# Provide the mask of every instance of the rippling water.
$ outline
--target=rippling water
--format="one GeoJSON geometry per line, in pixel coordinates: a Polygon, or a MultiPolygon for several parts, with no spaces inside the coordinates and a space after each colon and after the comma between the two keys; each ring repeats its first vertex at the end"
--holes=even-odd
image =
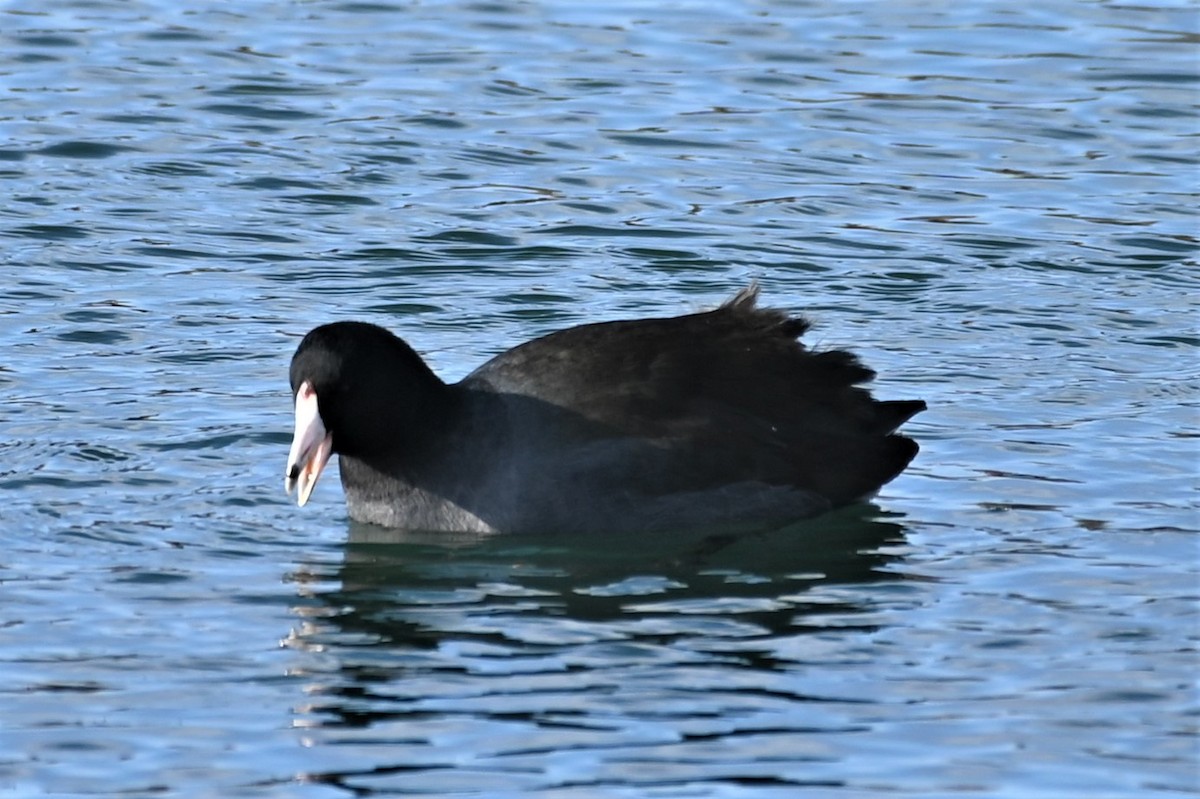
{"type": "Polygon", "coordinates": [[[38,0],[0,10],[0,228],[7,279],[0,286],[0,521],[0,794],[7,796],[788,796],[1170,797],[1197,791],[1197,395],[1197,8],[1189,3],[730,2],[726,3],[326,2],[192,3],[38,0]],[[676,535],[657,540],[429,539],[350,524],[333,478],[302,511],[288,505],[280,484],[291,424],[285,369],[300,334],[331,318],[368,318],[403,333],[449,379],[530,336],[582,321],[675,313],[716,303],[753,278],[772,303],[813,316],[817,345],[853,347],[880,372],[880,396],[927,398],[931,409],[909,425],[923,454],[873,505],[746,538],[676,535]]]}

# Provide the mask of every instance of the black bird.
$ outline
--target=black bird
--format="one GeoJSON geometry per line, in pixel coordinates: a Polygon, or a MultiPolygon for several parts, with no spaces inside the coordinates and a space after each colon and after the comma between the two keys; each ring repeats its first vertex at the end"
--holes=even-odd
{"type": "Polygon", "coordinates": [[[586,324],[547,335],[499,354],[454,385],[441,381],[409,345],[383,328],[362,322],[338,322],[314,328],[300,343],[289,369],[297,422],[286,469],[286,488],[304,505],[329,458],[336,452],[350,517],[355,520],[408,529],[487,532],[613,532],[786,523],[868,498],[905,469],[919,445],[894,431],[926,406],[922,400],[876,401],[862,385],[875,376],[848,351],[810,351],[797,340],[810,326],[807,320],[757,306],[758,286],[751,285],[714,310],[674,317],[586,324]]]}

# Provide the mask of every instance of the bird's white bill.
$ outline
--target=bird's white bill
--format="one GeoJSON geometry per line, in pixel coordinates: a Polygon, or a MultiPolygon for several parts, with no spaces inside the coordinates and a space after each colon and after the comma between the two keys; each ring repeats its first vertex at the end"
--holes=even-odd
{"type": "Polygon", "coordinates": [[[332,437],[326,430],[318,409],[317,395],[310,382],[305,381],[297,392],[295,406],[295,428],[285,473],[285,491],[290,495],[293,489],[298,487],[297,501],[299,506],[305,505],[320,475],[332,455],[332,437]]]}

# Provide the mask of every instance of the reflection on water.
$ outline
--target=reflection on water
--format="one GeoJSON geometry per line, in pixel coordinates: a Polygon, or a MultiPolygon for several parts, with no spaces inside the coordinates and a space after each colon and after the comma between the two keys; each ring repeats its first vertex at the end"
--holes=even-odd
{"type": "Polygon", "coordinates": [[[314,656],[304,677],[310,699],[296,720],[321,744],[391,745],[394,752],[362,772],[308,773],[305,778],[356,790],[384,788],[390,773],[403,773],[408,790],[436,792],[454,785],[484,789],[488,773],[528,769],[521,781],[544,788],[561,782],[552,762],[560,759],[576,779],[658,786],[717,777],[796,784],[804,781],[754,761],[793,750],[795,732],[833,732],[802,707],[832,699],[807,693],[794,671],[803,658],[793,636],[830,629],[869,631],[874,623],[855,619],[890,594],[867,589],[873,584],[900,584],[908,578],[889,567],[903,543],[903,526],[867,516],[871,508],[857,507],[782,529],[727,535],[688,534],[606,538],[496,537],[448,542],[443,538],[354,524],[341,566],[297,573],[302,622],[289,644],[314,656]],[[760,747],[742,760],[733,750],[710,762],[698,754],[712,738],[742,728],[760,747]],[[470,739],[470,758],[460,749],[470,739]]]}
{"type": "MultiPolygon", "coordinates": [[[[588,538],[497,536],[446,543],[444,534],[424,534],[353,524],[343,563],[336,576],[339,589],[314,595],[328,606],[345,609],[332,618],[343,631],[378,635],[380,640],[411,644],[419,641],[378,627],[372,609],[385,608],[393,615],[397,606],[454,608],[448,616],[491,617],[498,613],[553,608],[556,616],[580,620],[627,620],[630,597],[652,596],[662,610],[692,605],[702,610],[705,598],[747,602],[738,611],[748,610],[756,600],[794,592],[794,602],[768,607],[749,616],[771,633],[788,628],[797,610],[803,613],[802,593],[815,585],[896,580],[898,575],[880,570],[896,557],[879,550],[883,545],[902,541],[901,525],[864,518],[863,508],[856,508],[772,531],[711,535],[682,533],[649,537],[630,535],[588,538]]],[[[516,631],[501,629],[476,617],[479,627],[456,627],[454,631],[522,641],[516,631]]],[[[418,629],[437,617],[416,610],[418,629]]],[[[440,638],[450,628],[433,626],[429,632],[440,638]]]]}

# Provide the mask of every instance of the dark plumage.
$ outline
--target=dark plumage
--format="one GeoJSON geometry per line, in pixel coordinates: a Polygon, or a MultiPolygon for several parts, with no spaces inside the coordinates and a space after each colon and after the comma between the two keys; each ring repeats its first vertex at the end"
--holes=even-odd
{"type": "Polygon", "coordinates": [[[336,452],[351,518],[393,527],[466,531],[593,532],[788,522],[869,497],[905,468],[918,451],[917,443],[893,431],[926,406],[921,400],[876,402],[863,387],[875,374],[843,350],[812,352],[797,341],[809,323],[776,310],[756,308],[758,288],[751,285],[715,310],[675,317],[591,324],[560,331],[509,349],[452,386],[441,381],[409,346],[383,328],[355,321],[318,326],[303,339],[291,364],[291,387],[297,399],[297,428],[288,465],[288,488],[299,482],[302,505],[330,454],[336,452]]]}

